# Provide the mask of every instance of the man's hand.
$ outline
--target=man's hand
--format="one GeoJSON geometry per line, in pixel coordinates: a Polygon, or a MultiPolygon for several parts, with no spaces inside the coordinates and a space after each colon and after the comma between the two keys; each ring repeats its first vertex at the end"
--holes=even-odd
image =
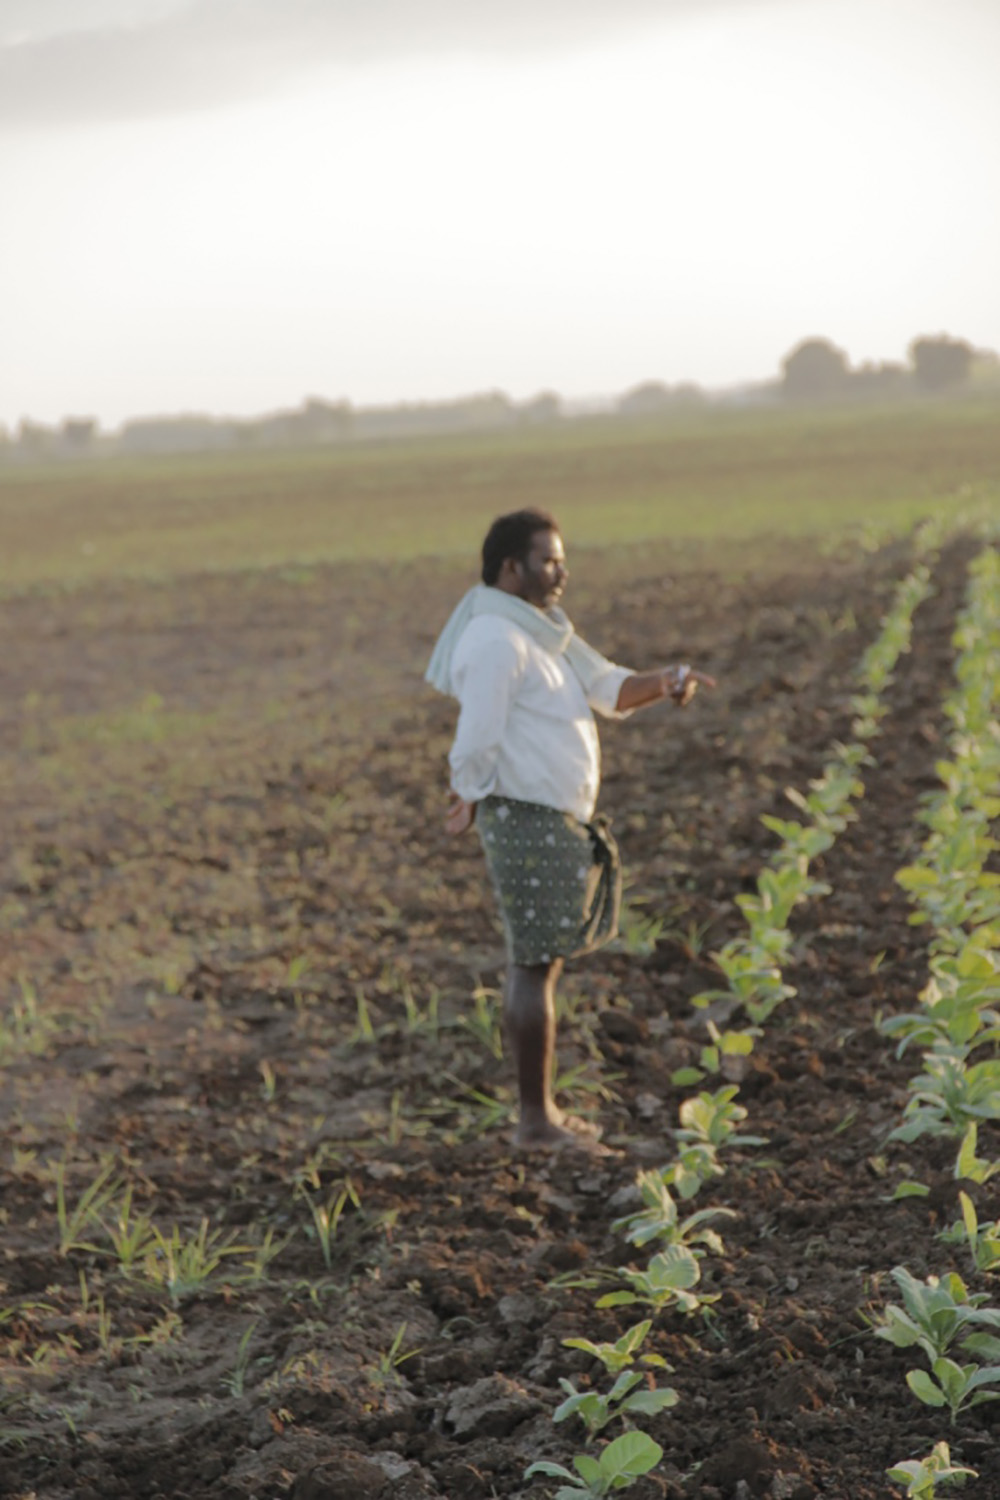
{"type": "Polygon", "coordinates": [[[475,816],[476,804],[464,800],[456,793],[452,791],[449,795],[449,805],[445,819],[445,828],[447,833],[454,836],[462,834],[472,826],[475,816]]]}
{"type": "Polygon", "coordinates": [[[713,689],[717,684],[714,678],[687,665],[667,667],[663,669],[663,693],[679,706],[683,707],[690,703],[700,685],[713,689]]]}

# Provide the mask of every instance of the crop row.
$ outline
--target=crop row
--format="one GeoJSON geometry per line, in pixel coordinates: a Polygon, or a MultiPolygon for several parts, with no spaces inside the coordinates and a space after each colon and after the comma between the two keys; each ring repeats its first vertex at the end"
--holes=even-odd
{"type": "MultiPolygon", "coordinates": [[[[921,559],[898,586],[878,636],[863,654],[857,673],[858,688],[851,700],[853,742],[839,745],[806,796],[793,789],[786,794],[802,814],[802,822],[765,817],[765,825],[782,839],[781,846],[758,878],[756,894],[736,898],[749,930],[712,955],[728,986],[694,997],[701,1009],[718,1000],[738,1003],[751,1025],[722,1031],[711,1019],[699,1067],[678,1070],[672,1080],[681,1087],[721,1073],[724,1058],[751,1054],[763,1022],[796,991],[782,977],[781,966],[792,945],[787,921],[795,905],[830,888],[810,876],[810,862],[829,848],[854,815],[849,804],[864,793],[857,769],[869,759],[868,742],[878,734],[893,668],[910,645],[913,613],[932,590],[928,565],[921,559]]],[[[638,1306],[654,1315],[670,1309],[689,1314],[705,1310],[717,1297],[700,1291],[701,1262],[707,1253],[723,1254],[723,1242],[713,1223],[733,1212],[716,1206],[683,1213],[681,1206],[724,1174],[724,1149],[765,1143],[740,1131],[748,1112],[738,1101],[738,1086],[731,1084],[686,1098],[680,1106],[676,1156],[663,1167],[639,1172],[635,1182],[636,1208],[610,1226],[635,1249],[656,1247],[646,1266],[624,1265],[564,1279],[564,1284],[594,1288],[612,1284],[596,1301],[595,1307],[638,1306]]],[[[563,1341],[599,1361],[611,1383],[606,1392],[560,1380],[565,1398],[554,1414],[554,1422],[578,1419],[593,1440],[618,1416],[628,1423],[674,1406],[678,1393],[655,1383],[654,1371],[664,1365],[660,1357],[642,1350],[653,1320],[648,1316],[608,1344],[580,1338],[563,1341]]],[[[531,1465],[525,1475],[562,1479],[554,1500],[595,1500],[626,1487],[659,1464],[663,1450],[648,1434],[631,1429],[594,1453],[578,1453],[573,1460],[574,1471],[544,1460],[531,1465]]],[[[927,532],[916,540],[924,555],[932,551],[932,536],[927,532]]]]}
{"type": "MultiPolygon", "coordinates": [[[[957,1141],[954,1177],[981,1186],[1000,1170],[1000,1163],[977,1155],[980,1125],[1000,1119],[1000,1011],[1000,877],[985,867],[997,845],[990,828],[1000,814],[1000,726],[1000,554],[987,546],[971,564],[966,600],[954,630],[956,686],[943,707],[951,726],[949,756],[936,764],[942,789],[927,798],[919,816],[928,832],[916,862],[900,870],[896,877],[916,908],[910,922],[929,927],[930,978],[920,997],[921,1009],[883,1020],[882,1033],[895,1039],[900,1057],[911,1047],[922,1048],[920,1071],[911,1079],[902,1121],[889,1137],[909,1144],[924,1135],[957,1141]]],[[[929,1367],[908,1370],[905,1380],[913,1394],[930,1407],[948,1408],[952,1422],[972,1407],[1000,1399],[1000,1308],[987,1306],[989,1293],[971,1293],[956,1270],[918,1280],[903,1265],[891,1271],[903,1303],[887,1307],[874,1332],[897,1347],[921,1351],[929,1367]]],[[[1000,1270],[1000,1222],[980,1223],[972,1197],[960,1191],[961,1219],[939,1236],[947,1243],[967,1246],[975,1273],[1000,1270]]],[[[926,1457],[901,1463],[888,1472],[913,1498],[932,1500],[937,1484],[962,1481],[975,1471],[952,1463],[948,1444],[941,1440],[926,1457]]],[[[896,1197],[925,1196],[927,1186],[910,1180],[897,1187],[896,1197]]]]}

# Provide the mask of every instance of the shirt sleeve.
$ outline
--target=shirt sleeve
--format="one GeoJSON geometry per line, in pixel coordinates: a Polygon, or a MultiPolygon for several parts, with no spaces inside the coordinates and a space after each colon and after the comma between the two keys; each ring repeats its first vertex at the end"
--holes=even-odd
{"type": "Polygon", "coordinates": [[[587,694],[588,703],[592,709],[607,718],[622,719],[630,717],[633,710],[619,711],[616,705],[622,683],[633,674],[629,669],[607,662],[607,671],[592,683],[587,694]]]}
{"type": "Polygon", "coordinates": [[[474,652],[462,650],[462,641],[456,648],[452,669],[452,683],[460,704],[460,713],[454,742],[449,757],[452,789],[467,802],[478,802],[495,790],[500,749],[515,692],[523,676],[526,663],[524,654],[511,638],[499,638],[479,643],[474,652]]]}

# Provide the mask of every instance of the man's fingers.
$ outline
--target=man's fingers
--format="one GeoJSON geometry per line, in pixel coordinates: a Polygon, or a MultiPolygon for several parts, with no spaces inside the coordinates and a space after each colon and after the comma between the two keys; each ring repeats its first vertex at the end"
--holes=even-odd
{"type": "Polygon", "coordinates": [[[475,804],[466,801],[452,791],[449,795],[450,803],[445,816],[445,830],[450,834],[458,835],[466,831],[473,823],[475,811],[475,804]]]}

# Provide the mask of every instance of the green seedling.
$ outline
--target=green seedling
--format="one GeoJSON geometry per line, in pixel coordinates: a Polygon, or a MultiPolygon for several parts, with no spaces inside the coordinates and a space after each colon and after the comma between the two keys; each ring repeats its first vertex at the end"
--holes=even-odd
{"type": "Polygon", "coordinates": [[[473,1138],[502,1127],[511,1118],[512,1104],[510,1092],[506,1088],[498,1087],[495,1097],[464,1083],[449,1074],[444,1074],[448,1081],[457,1085],[460,1091],[458,1096],[444,1102],[444,1107],[448,1112],[458,1114],[458,1133],[464,1137],[473,1138]]]}
{"type": "MultiPolygon", "coordinates": [[[[634,1325],[614,1343],[595,1343],[585,1338],[572,1338],[561,1341],[565,1347],[581,1350],[600,1362],[611,1376],[616,1376],[633,1364],[640,1349],[652,1326],[651,1320],[645,1320],[634,1325]]],[[[653,1354],[640,1355],[640,1362],[648,1366],[654,1365],[665,1368],[667,1363],[660,1356],[653,1354]]]]}
{"type": "Polygon", "coordinates": [[[367,1375],[371,1384],[380,1388],[390,1384],[399,1383],[400,1379],[398,1372],[400,1366],[421,1351],[417,1348],[402,1352],[402,1344],[407,1326],[404,1321],[397,1330],[389,1349],[379,1354],[375,1365],[367,1367],[367,1375]]]}
{"type": "Polygon", "coordinates": [[[233,1371],[223,1379],[223,1385],[230,1395],[237,1398],[244,1394],[246,1379],[250,1366],[249,1346],[258,1325],[255,1320],[247,1327],[238,1344],[236,1361],[233,1371]]]}
{"type": "Polygon", "coordinates": [[[742,1004],[755,1025],[762,1024],[784,1001],[796,995],[796,989],[784,982],[776,959],[783,956],[791,939],[784,928],[770,929],[770,949],[743,938],[734,939],[712,955],[727,981],[728,988],[705,991],[693,997],[692,1004],[702,1009],[717,1000],[735,1000],[742,1004]]]}
{"type": "Polygon", "coordinates": [[[966,1193],[960,1191],[959,1198],[963,1218],[939,1234],[939,1238],[950,1244],[965,1244],[970,1252],[975,1270],[985,1273],[990,1273],[1000,1268],[1000,1221],[979,1222],[974,1204],[966,1193]]]}
{"type": "Polygon", "coordinates": [[[933,1361],[931,1374],[924,1370],[907,1371],[906,1382],[913,1393],[925,1404],[934,1407],[948,1407],[953,1425],[960,1412],[983,1403],[1000,1400],[1000,1389],[995,1388],[1000,1378],[1000,1366],[960,1365],[944,1355],[933,1361]]]}
{"type": "Polygon", "coordinates": [[[305,1193],[312,1218],[312,1223],[327,1270],[332,1269],[332,1253],[342,1215],[349,1204],[357,1210],[361,1205],[361,1200],[350,1178],[345,1178],[324,1204],[305,1193]]]}
{"type": "Polygon", "coordinates": [[[113,1162],[106,1162],[93,1182],[85,1190],[75,1206],[69,1206],[66,1197],[66,1163],[56,1163],[54,1171],[57,1216],[59,1231],[59,1255],[66,1256],[74,1249],[98,1254],[98,1246],[80,1238],[86,1228],[93,1223],[100,1223],[101,1215],[112,1202],[121,1184],[119,1179],[112,1180],[115,1169],[113,1162]]]}
{"type": "Polygon", "coordinates": [[[655,952],[657,944],[665,934],[666,924],[663,919],[647,916],[637,909],[640,897],[623,902],[619,920],[619,933],[616,945],[624,952],[634,957],[647,957],[655,952]]]}
{"type": "Polygon", "coordinates": [[[652,1257],[646,1269],[640,1270],[620,1266],[617,1273],[627,1284],[628,1289],[617,1290],[604,1295],[595,1304],[598,1308],[642,1304],[658,1311],[675,1305],[687,1314],[718,1300],[718,1295],[706,1296],[692,1290],[700,1280],[701,1273],[698,1259],[692,1251],[681,1245],[672,1245],[652,1257]]]}
{"type": "Polygon", "coordinates": [[[969,1125],[983,1119],[1000,1120],[1000,1058],[968,1065],[960,1050],[938,1044],[923,1055],[924,1071],[909,1083],[910,1099],[904,1110],[904,1121],[888,1137],[909,1143],[925,1134],[944,1136],[963,1136],[969,1125]]]}
{"type": "Polygon", "coordinates": [[[267,1280],[268,1270],[273,1260],[277,1258],[295,1236],[295,1230],[290,1231],[285,1237],[278,1239],[274,1227],[269,1226],[260,1244],[252,1246],[241,1280],[252,1286],[258,1286],[267,1280]]]}
{"type": "MultiPolygon", "coordinates": [[[[939,1278],[933,1275],[921,1282],[899,1265],[891,1273],[903,1297],[904,1307],[889,1305],[881,1322],[875,1325],[875,1335],[900,1348],[918,1346],[931,1362],[945,1354],[956,1338],[964,1350],[975,1353],[984,1348],[983,1339],[972,1332],[979,1328],[1000,1328],[1000,1310],[981,1306],[988,1300],[986,1293],[970,1294],[956,1271],[939,1278]]],[[[990,1338],[984,1351],[996,1358],[995,1339],[990,1338]]]]}
{"type": "Polygon", "coordinates": [[[718,1089],[713,1093],[704,1092],[683,1101],[679,1113],[681,1127],[674,1133],[679,1142],[697,1146],[708,1146],[718,1149],[724,1146],[765,1145],[766,1138],[737,1133],[736,1127],[748,1117],[746,1108],[734,1102],[739,1091],[735,1084],[718,1089]]]}
{"type": "Polygon", "coordinates": [[[677,1205],[661,1172],[654,1170],[639,1171],[636,1181],[645,1207],[612,1222],[612,1232],[622,1233],[628,1242],[639,1247],[658,1239],[665,1245],[677,1244],[690,1248],[695,1255],[704,1254],[702,1247],[716,1254],[723,1254],[722,1238],[713,1230],[705,1227],[712,1219],[719,1217],[736,1217],[734,1211],[722,1208],[700,1210],[684,1219],[680,1219],[677,1205]]]}
{"type": "Polygon", "coordinates": [[[175,1308],[184,1298],[202,1292],[226,1256],[249,1254],[253,1247],[234,1243],[232,1237],[223,1238],[221,1230],[210,1232],[207,1218],[203,1218],[192,1239],[184,1240],[177,1225],[167,1236],[155,1227],[153,1244],[144,1261],[145,1279],[151,1284],[165,1286],[175,1308]]]}
{"type": "Polygon", "coordinates": [[[760,1028],[753,1026],[740,1030],[727,1030],[722,1033],[713,1021],[708,1020],[706,1027],[710,1037],[710,1043],[700,1049],[699,1066],[676,1069],[671,1076],[671,1082],[677,1087],[685,1087],[699,1083],[708,1075],[719,1075],[726,1058],[747,1057],[753,1052],[756,1038],[762,1035],[760,1028]]]}
{"type": "Polygon", "coordinates": [[[761,823],[782,840],[782,857],[796,861],[803,860],[807,863],[830,848],[835,840],[835,835],[829,828],[803,824],[795,820],[785,820],[769,815],[761,815],[761,823]]]}
{"type": "Polygon", "coordinates": [[[897,1484],[906,1485],[906,1500],[935,1500],[937,1484],[963,1484],[966,1477],[977,1477],[977,1471],[967,1467],[952,1465],[948,1443],[941,1441],[936,1444],[931,1452],[922,1459],[906,1461],[894,1466],[886,1471],[888,1477],[897,1484]]]}
{"type": "Polygon", "coordinates": [[[503,1058],[503,1031],[501,998],[498,991],[479,985],[472,993],[473,1008],[472,1013],[463,1015],[460,1021],[497,1061],[503,1058]]]}
{"type": "Polygon", "coordinates": [[[16,1056],[37,1055],[45,1051],[59,1025],[57,1018],[39,1009],[37,994],[30,980],[23,975],[17,980],[21,993],[20,998],[14,1000],[6,1016],[0,1019],[0,1063],[16,1056]]]}
{"type": "Polygon", "coordinates": [[[646,1378],[641,1371],[624,1370],[620,1373],[607,1395],[591,1390],[579,1391],[569,1380],[560,1379],[559,1384],[567,1397],[553,1413],[553,1422],[558,1423],[575,1416],[581,1419],[591,1439],[616,1417],[653,1416],[675,1405],[679,1398],[677,1392],[671,1388],[660,1388],[653,1385],[641,1390],[634,1389],[646,1378]]]}
{"type": "Polygon", "coordinates": [[[552,1500],[602,1500],[613,1492],[627,1488],[637,1479],[655,1468],[663,1456],[663,1451],[659,1444],[642,1432],[626,1432],[609,1444],[596,1459],[588,1455],[577,1455],[573,1460],[576,1475],[562,1465],[546,1462],[533,1463],[525,1472],[525,1479],[540,1474],[569,1481],[557,1489],[552,1500]]]}
{"type": "Polygon", "coordinates": [[[435,1037],[441,1028],[439,1013],[441,994],[435,985],[430,987],[426,1008],[422,1010],[414,996],[409,982],[404,982],[401,987],[401,997],[403,1002],[405,1015],[405,1029],[409,1034],[428,1033],[435,1037]]]}
{"type": "Polygon", "coordinates": [[[110,1240],[121,1271],[126,1278],[130,1277],[154,1242],[155,1232],[151,1217],[142,1214],[132,1217],[132,1202],[133,1188],[129,1183],[119,1203],[112,1204],[113,1218],[102,1218],[101,1223],[110,1240]]]}
{"type": "Polygon", "coordinates": [[[980,946],[979,941],[970,939],[957,954],[935,956],[931,963],[932,977],[921,993],[922,1011],[895,1016],[879,1023],[882,1034],[900,1037],[896,1054],[901,1057],[911,1042],[924,1047],[946,1046],[966,1054],[973,1047],[1000,1042],[1000,1012],[993,1008],[992,1002],[1000,999],[1000,978],[991,954],[980,946]]]}
{"type": "Polygon", "coordinates": [[[715,1146],[706,1142],[696,1142],[684,1147],[675,1159],[659,1172],[665,1186],[675,1188],[681,1200],[688,1200],[696,1195],[704,1184],[714,1177],[723,1176],[725,1171],[715,1146]]]}
{"type": "Polygon", "coordinates": [[[974,1120],[967,1127],[957,1156],[954,1174],[956,1178],[967,1180],[983,1185],[1000,1171],[1000,1161],[982,1158],[977,1155],[978,1127],[974,1120]]]}
{"type": "Polygon", "coordinates": [[[792,909],[812,896],[829,894],[830,887],[809,877],[803,856],[784,859],[777,867],[765,868],[757,879],[757,895],[741,895],[735,898],[747,921],[754,941],[771,952],[769,939],[772,933],[780,933],[778,952],[782,953],[787,950],[788,939],[785,932],[792,909]]]}

